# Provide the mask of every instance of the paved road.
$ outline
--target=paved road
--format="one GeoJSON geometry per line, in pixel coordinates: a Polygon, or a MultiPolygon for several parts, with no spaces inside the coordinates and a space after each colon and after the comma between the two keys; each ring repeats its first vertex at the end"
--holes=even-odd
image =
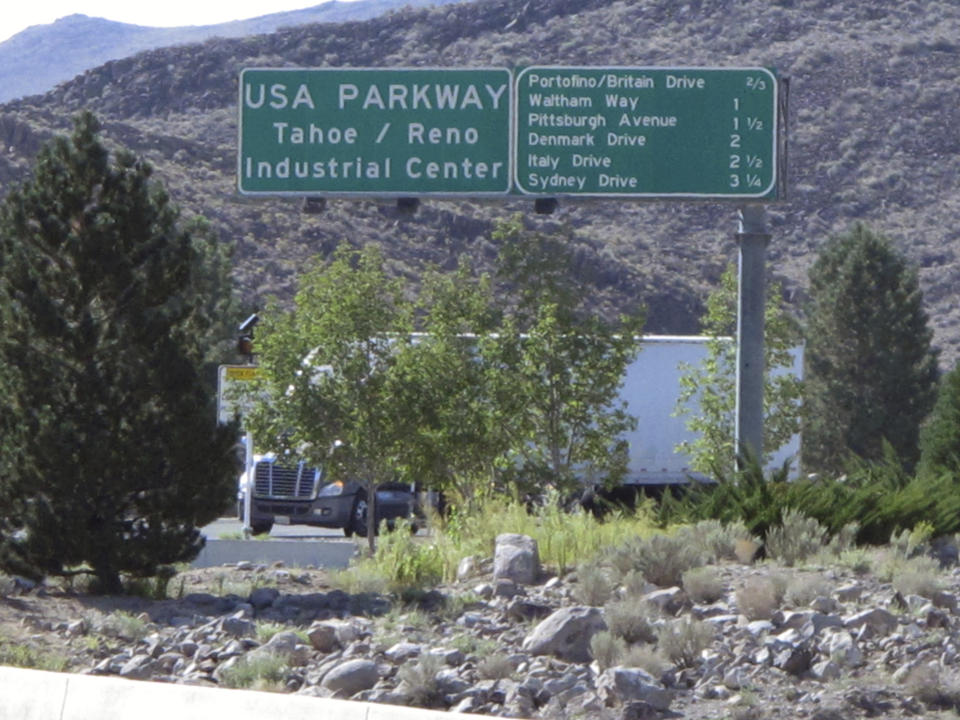
{"type": "MultiPolygon", "coordinates": [[[[281,539],[310,539],[333,538],[344,539],[343,531],[339,529],[330,529],[299,525],[284,526],[275,524],[270,534],[270,538],[281,539]]],[[[224,517],[202,528],[203,534],[210,540],[241,537],[242,524],[237,518],[224,517]]]]}

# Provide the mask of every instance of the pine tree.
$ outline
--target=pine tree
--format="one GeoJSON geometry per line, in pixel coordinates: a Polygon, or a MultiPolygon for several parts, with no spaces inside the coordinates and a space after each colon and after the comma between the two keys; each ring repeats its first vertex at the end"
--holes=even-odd
{"type": "Polygon", "coordinates": [[[151,180],[151,167],[125,150],[111,155],[99,139],[97,121],[87,112],[76,119],[72,136],[56,138],[39,153],[32,178],[10,192],[0,208],[0,355],[0,381],[6,402],[0,449],[0,568],[30,577],[91,573],[104,593],[121,590],[121,572],[150,577],[163,565],[193,559],[204,543],[197,527],[214,519],[227,504],[235,478],[235,427],[217,427],[212,388],[200,376],[209,330],[215,323],[208,291],[218,272],[207,263],[209,243],[183,230],[165,192],[151,180]]]}
{"type": "Polygon", "coordinates": [[[808,311],[806,362],[806,406],[802,454],[805,470],[841,472],[851,454],[867,460],[881,458],[885,439],[909,469],[917,461],[919,428],[935,400],[938,366],[916,273],[888,239],[858,223],[849,233],[833,238],[825,245],[810,272],[810,303],[808,311]]]}
{"type": "Polygon", "coordinates": [[[921,431],[921,456],[919,468],[921,475],[929,476],[945,470],[955,477],[960,475],[960,421],[960,363],[954,369],[945,375],[940,385],[935,406],[930,416],[921,431]]]}

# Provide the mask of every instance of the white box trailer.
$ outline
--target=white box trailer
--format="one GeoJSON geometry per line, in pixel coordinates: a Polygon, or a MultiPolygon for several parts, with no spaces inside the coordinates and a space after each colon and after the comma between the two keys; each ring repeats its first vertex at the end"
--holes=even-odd
{"type": "MultiPolygon", "coordinates": [[[[684,416],[676,416],[676,406],[681,391],[680,378],[684,373],[681,365],[700,366],[707,357],[709,338],[704,336],[644,336],[637,358],[628,368],[620,395],[627,403],[627,412],[638,419],[636,429],[625,437],[630,444],[628,474],[624,482],[628,484],[649,485],[685,483],[691,476],[698,477],[690,468],[690,457],[676,449],[679,443],[694,440],[696,435],[685,426],[690,416],[697,414],[695,406],[689,405],[691,412],[684,416]]],[[[797,459],[800,447],[800,436],[796,435],[775,453],[767,467],[781,467],[788,458],[792,460],[792,473],[797,473],[797,459]]],[[[803,355],[801,346],[792,351],[794,362],[791,372],[802,378],[803,355]]]]}

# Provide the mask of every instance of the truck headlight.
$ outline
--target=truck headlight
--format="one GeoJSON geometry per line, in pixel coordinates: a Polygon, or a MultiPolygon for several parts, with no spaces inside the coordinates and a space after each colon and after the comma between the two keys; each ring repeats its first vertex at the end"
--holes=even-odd
{"type": "Polygon", "coordinates": [[[329,483],[321,488],[318,493],[318,497],[332,497],[341,495],[344,490],[344,485],[342,481],[335,481],[337,482],[329,483]]]}

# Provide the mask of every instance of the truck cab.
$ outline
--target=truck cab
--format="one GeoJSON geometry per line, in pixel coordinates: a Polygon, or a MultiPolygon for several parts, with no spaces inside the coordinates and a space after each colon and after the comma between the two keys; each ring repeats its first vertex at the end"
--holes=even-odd
{"type": "MultiPolygon", "coordinates": [[[[321,468],[269,454],[254,456],[250,524],[254,534],[268,533],[275,524],[305,525],[341,529],[347,537],[354,535],[364,536],[367,532],[368,502],[364,483],[353,480],[344,481],[329,479],[321,468]]],[[[391,524],[398,518],[412,518],[415,524],[418,513],[415,491],[408,485],[400,483],[388,483],[377,487],[377,524],[384,520],[391,524]]],[[[246,470],[238,480],[238,517],[243,518],[246,479],[246,470]]]]}

